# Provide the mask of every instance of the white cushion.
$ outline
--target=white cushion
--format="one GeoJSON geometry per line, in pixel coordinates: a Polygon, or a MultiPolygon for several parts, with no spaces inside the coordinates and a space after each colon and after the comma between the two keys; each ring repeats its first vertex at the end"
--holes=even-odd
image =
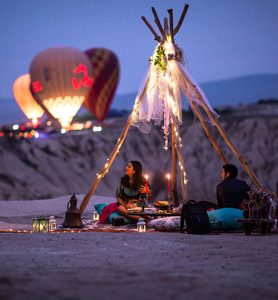
{"type": "Polygon", "coordinates": [[[148,228],[155,229],[159,231],[179,231],[180,227],[180,217],[178,216],[173,216],[171,217],[167,217],[155,219],[148,222],[148,228]]]}

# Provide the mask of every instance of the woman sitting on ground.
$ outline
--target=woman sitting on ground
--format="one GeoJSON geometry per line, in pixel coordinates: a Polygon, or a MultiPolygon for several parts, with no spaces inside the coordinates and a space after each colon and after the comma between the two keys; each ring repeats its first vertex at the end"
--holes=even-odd
{"type": "Polygon", "coordinates": [[[151,193],[149,188],[147,192],[146,183],[146,179],[142,175],[142,166],[140,162],[136,161],[130,161],[125,169],[125,175],[121,179],[120,183],[117,189],[116,194],[118,205],[118,212],[122,215],[131,220],[136,221],[140,218],[140,216],[132,215],[128,215],[127,209],[138,207],[144,205],[144,197],[147,193],[150,198],[151,193]]]}

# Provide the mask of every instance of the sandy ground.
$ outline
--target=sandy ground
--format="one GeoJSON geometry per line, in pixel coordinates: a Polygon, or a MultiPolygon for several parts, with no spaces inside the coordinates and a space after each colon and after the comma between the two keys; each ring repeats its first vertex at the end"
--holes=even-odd
{"type": "MultiPolygon", "coordinates": [[[[33,234],[29,233],[0,233],[0,300],[19,299],[75,299],[196,299],[278,299],[278,234],[264,236],[256,234],[247,237],[242,233],[218,234],[199,236],[184,234],[155,232],[143,233],[129,232],[123,233],[93,232],[33,234]]],[[[39,201],[0,201],[0,214],[1,228],[27,228],[30,224],[30,218],[39,214],[52,214],[60,216],[62,223],[68,197],[39,201]]],[[[92,205],[86,213],[90,216],[92,205]]],[[[96,202],[101,202],[102,198],[95,198],[96,202]]],[[[106,199],[107,203],[113,199],[106,199]]]]}
{"type": "MultiPolygon", "coordinates": [[[[31,230],[32,218],[43,215],[44,216],[49,216],[53,215],[56,219],[58,224],[62,224],[64,220],[66,209],[67,211],[67,204],[70,199],[70,196],[63,196],[57,198],[42,200],[30,200],[18,201],[14,200],[4,201],[0,201],[0,230],[7,229],[26,229],[31,230]]],[[[87,206],[82,218],[87,219],[91,218],[94,209],[93,204],[102,203],[110,203],[115,201],[115,198],[110,197],[94,196],[91,202],[87,206]]],[[[78,208],[84,196],[84,195],[76,195],[78,202],[78,208]]]]}

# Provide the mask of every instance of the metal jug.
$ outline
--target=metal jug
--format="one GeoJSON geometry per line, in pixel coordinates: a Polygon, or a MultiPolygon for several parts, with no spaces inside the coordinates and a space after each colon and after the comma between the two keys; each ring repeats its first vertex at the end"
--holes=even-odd
{"type": "Polygon", "coordinates": [[[77,199],[75,195],[76,194],[73,194],[70,199],[67,205],[67,210],[64,221],[62,225],[66,228],[81,228],[84,226],[81,220],[81,216],[78,208],[77,207],[77,199]]]}

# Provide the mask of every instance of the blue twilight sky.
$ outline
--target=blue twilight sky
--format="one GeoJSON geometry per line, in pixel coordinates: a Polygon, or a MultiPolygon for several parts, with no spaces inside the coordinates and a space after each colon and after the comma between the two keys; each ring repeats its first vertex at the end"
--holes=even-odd
{"type": "Polygon", "coordinates": [[[269,73],[278,73],[278,0],[189,0],[185,1],[175,0],[61,0],[0,0],[0,64],[1,68],[0,77],[0,99],[12,97],[12,85],[16,78],[28,72],[30,62],[37,53],[46,48],[56,46],[69,46],[84,50],[93,47],[105,47],[111,49],[118,55],[121,66],[121,76],[117,94],[123,94],[136,91],[142,82],[147,66],[147,59],[152,53],[156,44],[152,35],[140,18],[143,14],[153,25],[153,17],[151,11],[151,6],[155,7],[160,17],[167,16],[167,8],[174,8],[174,19],[176,24],[186,1],[190,6],[184,23],[175,40],[183,49],[188,61],[191,74],[200,82],[235,77],[248,74],[269,73]]]}

